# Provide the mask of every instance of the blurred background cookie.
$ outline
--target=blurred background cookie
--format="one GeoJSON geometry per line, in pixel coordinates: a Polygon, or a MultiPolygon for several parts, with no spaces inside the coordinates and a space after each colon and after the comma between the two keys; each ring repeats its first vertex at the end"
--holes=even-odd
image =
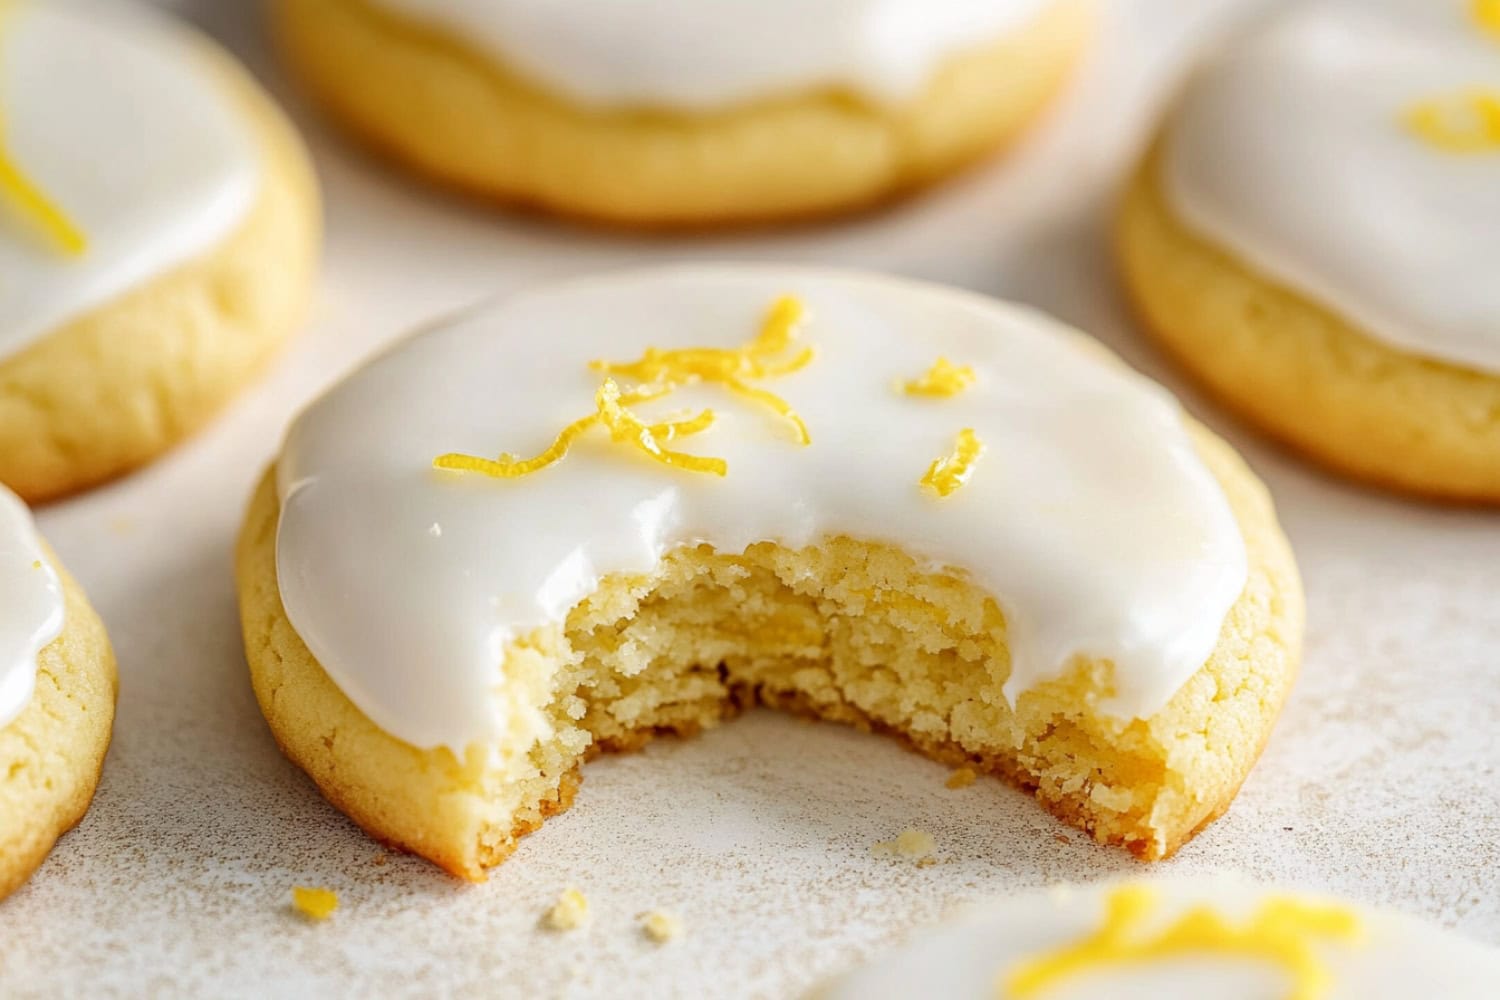
{"type": "Polygon", "coordinates": [[[320,224],[315,182],[301,142],[263,91],[233,59],[201,36],[155,11],[122,2],[107,5],[11,0],[0,4],[0,480],[32,502],[88,487],[143,464],[199,427],[262,368],[300,320],[314,275],[320,224]]]}
{"type": "Polygon", "coordinates": [[[1271,434],[1341,472],[1386,486],[1449,499],[1500,502],[1500,77],[1500,7],[1472,0],[1324,0],[1290,7],[1232,41],[1189,84],[1130,189],[1117,232],[1127,287],[1148,329],[1217,397],[1271,434]]]}
{"type": "Polygon", "coordinates": [[[527,0],[271,0],[278,36],[286,59],[316,99],[353,131],[421,173],[481,195],[616,224],[639,226],[708,225],[820,215],[871,205],[932,182],[1021,134],[1069,78],[1091,35],[1096,16],[1093,0],[844,0],[807,4],[791,0],[644,0],[589,4],[527,0]]]}

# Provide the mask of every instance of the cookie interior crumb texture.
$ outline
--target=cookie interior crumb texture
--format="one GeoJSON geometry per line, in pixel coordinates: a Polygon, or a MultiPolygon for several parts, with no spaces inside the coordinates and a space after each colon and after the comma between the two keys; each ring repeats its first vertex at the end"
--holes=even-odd
{"type": "Polygon", "coordinates": [[[577,888],[569,887],[560,894],[557,900],[545,915],[544,922],[546,926],[554,930],[565,931],[578,929],[588,922],[590,914],[589,904],[585,895],[577,888]]]}

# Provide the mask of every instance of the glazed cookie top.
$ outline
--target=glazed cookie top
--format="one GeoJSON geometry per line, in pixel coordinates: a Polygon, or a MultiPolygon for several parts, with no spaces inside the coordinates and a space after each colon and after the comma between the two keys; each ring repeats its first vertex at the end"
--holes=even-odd
{"type": "Polygon", "coordinates": [[[1130,883],[1108,883],[1037,891],[972,909],[950,925],[928,931],[813,994],[819,1000],[899,998],[938,996],[960,1000],[1080,1000],[1089,996],[1118,1000],[1156,1000],[1163,997],[1213,997],[1217,1000],[1264,1000],[1275,996],[1308,1000],[1403,1000],[1424,996],[1471,1000],[1492,996],[1500,965],[1500,953],[1418,920],[1326,899],[1278,891],[1226,875],[1130,883]]]}
{"type": "Polygon", "coordinates": [[[28,508],[12,493],[0,485],[0,729],[15,719],[30,701],[34,689],[38,653],[60,635],[64,621],[64,597],[59,577],[45,556],[28,508]]]}
{"type": "Polygon", "coordinates": [[[934,566],[967,572],[1006,612],[1013,670],[1003,693],[1011,700],[1085,654],[1116,663],[1115,690],[1099,707],[1125,719],[1153,714],[1208,657],[1248,575],[1245,544],[1222,490],[1196,454],[1174,399],[1044,316],[965,293],[888,278],[790,268],[725,266],[658,269],[579,281],[522,294],[432,328],[379,357],[307,410],[292,426],[278,465],[281,505],[277,558],[281,595],[290,621],[335,682],[381,728],[417,746],[462,748],[505,732],[503,655],[507,642],[564,616],[608,574],[650,572],[672,548],[705,543],[727,553],[767,540],[797,549],[836,535],[891,543],[934,566]]]}
{"type": "Polygon", "coordinates": [[[50,331],[209,248],[246,216],[256,192],[258,168],[252,140],[185,30],[155,11],[125,3],[85,4],[64,0],[0,0],[0,359],[16,353],[50,331]]]}
{"type": "Polygon", "coordinates": [[[1500,373],[1500,282],[1494,279],[1500,251],[1500,3],[1495,0],[1321,0],[1289,7],[1225,49],[1193,82],[1167,132],[1161,176],[1165,197],[1184,222],[1281,283],[1324,304],[1370,335],[1413,354],[1500,373]]]}
{"type": "Polygon", "coordinates": [[[440,28],[482,49],[526,78],[580,103],[596,107],[650,107],[699,111],[830,87],[850,90],[876,102],[892,102],[916,95],[945,59],[1016,29],[1053,0],[822,0],[812,6],[800,0],[620,0],[604,4],[547,0],[375,0],[380,7],[440,28]]]}

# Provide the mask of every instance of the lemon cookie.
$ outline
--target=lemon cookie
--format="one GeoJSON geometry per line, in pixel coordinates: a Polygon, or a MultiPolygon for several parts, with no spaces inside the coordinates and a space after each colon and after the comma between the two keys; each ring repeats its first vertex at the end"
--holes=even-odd
{"type": "Polygon", "coordinates": [[[1287,9],[1234,43],[1193,80],[1127,196],[1117,234],[1126,282],[1148,328],[1214,393],[1262,428],[1335,469],[1377,483],[1442,498],[1500,502],[1500,282],[1494,277],[1500,246],[1500,19],[1494,4],[1460,0],[1324,0],[1287,9]]]}
{"type": "Polygon", "coordinates": [[[228,55],[161,13],[129,4],[0,0],[0,480],[33,502],[88,487],[144,463],[200,426],[264,365],[298,321],[313,278],[319,225],[315,185],[300,142],[268,97],[228,55]]]}
{"type": "Polygon", "coordinates": [[[290,65],[318,100],[357,133],[428,176],[481,195],[617,224],[671,226],[776,220],[859,208],[931,182],[1019,135],[1059,90],[1081,57],[1096,15],[1093,0],[842,0],[809,6],[794,0],[639,0],[608,4],[557,3],[544,0],[273,0],[277,33],[290,65]]]}
{"type": "Polygon", "coordinates": [[[377,837],[473,879],[511,853],[519,836],[571,802],[581,762],[601,750],[632,749],[659,731],[695,732],[753,700],[896,734],[936,758],[1001,775],[1030,790],[1058,816],[1147,859],[1165,857],[1226,808],[1259,753],[1296,672],[1303,615],[1299,578],[1264,489],[1226,445],[1184,418],[1173,399],[1086,340],[1039,315],[954,290],[884,278],[788,267],[665,268],[586,280],[520,295],[416,336],[359,371],[300,416],[252,502],[237,552],[243,628],[254,688],[277,740],[332,801],[377,837]]]}
{"type": "Polygon", "coordinates": [[[819,1000],[943,997],[947,1000],[1031,1000],[1100,997],[1122,1000],[1210,996],[1227,1000],[1406,1000],[1419,996],[1477,1000],[1493,996],[1500,965],[1500,952],[1421,920],[1336,899],[1256,885],[1238,877],[1215,875],[1136,882],[1110,882],[1078,887],[1060,886],[972,907],[945,926],[931,929],[812,993],[819,1000]]]}
{"type": "Polygon", "coordinates": [[[59,837],[80,821],[91,802],[110,739],[116,689],[115,662],[106,633],[79,587],[65,574],[36,532],[28,510],[15,495],[0,486],[0,900],[20,886],[41,863],[59,837]]]}

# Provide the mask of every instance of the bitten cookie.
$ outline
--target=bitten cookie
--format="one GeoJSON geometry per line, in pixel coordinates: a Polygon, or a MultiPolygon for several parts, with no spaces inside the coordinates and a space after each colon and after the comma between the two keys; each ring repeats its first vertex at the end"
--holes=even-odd
{"type": "Polygon", "coordinates": [[[334,803],[377,837],[473,879],[511,853],[519,837],[571,802],[581,763],[598,751],[635,748],[659,731],[696,732],[753,700],[900,735],[931,756],[997,774],[1031,790],[1056,815],[1148,860],[1168,855],[1227,807],[1259,754],[1297,671],[1303,611],[1299,578],[1263,487],[1224,444],[1185,418],[1169,396],[1078,335],[1039,315],[958,291],[874,276],[777,267],[689,267],[619,274],[530,292],[425,331],[357,372],[299,417],[251,505],[237,551],[243,629],[253,685],[277,741],[334,803]]]}
{"type": "Polygon", "coordinates": [[[1500,234],[1500,6],[1467,0],[1322,0],[1289,8],[1235,40],[1191,81],[1127,196],[1116,235],[1126,284],[1149,331],[1219,398],[1271,434],[1337,470],[1370,482],[1445,499],[1500,502],[1500,281],[1495,280],[1500,234]]]}
{"type": "Polygon", "coordinates": [[[918,995],[956,1000],[1043,1000],[1090,997],[1131,1000],[1212,996],[1218,1000],[1265,1000],[1276,996],[1301,1000],[1406,1000],[1420,996],[1480,1000],[1491,997],[1500,971],[1500,952],[1425,921],[1340,900],[1261,886],[1230,875],[1201,876],[1055,887],[971,907],[947,925],[925,931],[810,994],[818,1000],[903,1000],[918,995]]]}
{"type": "Polygon", "coordinates": [[[441,182],[489,197],[610,223],[638,226],[706,225],[787,219],[860,208],[929,183],[1020,135],[1072,74],[1097,19],[1093,0],[838,0],[809,5],[792,0],[642,0],[605,4],[507,0],[274,0],[276,32],[290,66],[330,114],[391,155],[441,182]]]}
{"type": "Polygon", "coordinates": [[[156,11],[134,5],[0,0],[0,458],[0,481],[33,502],[92,486],[146,462],[202,425],[263,367],[299,321],[314,276],[320,224],[315,182],[299,138],[257,84],[219,48],[156,11]]]}
{"type": "Polygon", "coordinates": [[[18,888],[44,860],[58,838],[82,819],[92,799],[110,740],[116,691],[115,661],[105,630],[80,589],[67,575],[38,536],[26,507],[11,492],[0,486],[0,900],[18,888]]]}

